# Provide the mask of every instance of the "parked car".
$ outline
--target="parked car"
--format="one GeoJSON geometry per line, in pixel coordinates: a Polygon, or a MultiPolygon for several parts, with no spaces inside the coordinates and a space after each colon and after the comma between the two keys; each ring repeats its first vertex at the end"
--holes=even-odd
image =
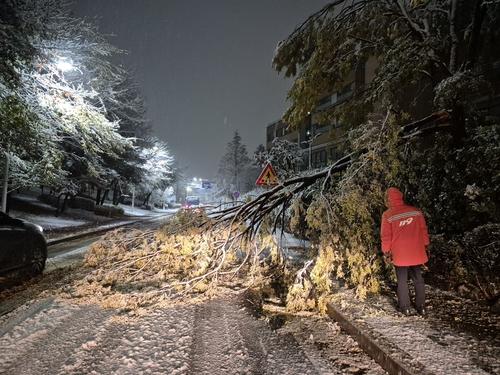
{"type": "Polygon", "coordinates": [[[29,270],[33,274],[40,274],[44,269],[47,257],[47,246],[42,227],[19,219],[15,219],[5,214],[0,212],[0,274],[4,274],[14,270],[25,269],[29,270]]]}
{"type": "Polygon", "coordinates": [[[183,208],[191,208],[198,207],[200,204],[200,200],[198,196],[187,196],[184,204],[183,208]]]}

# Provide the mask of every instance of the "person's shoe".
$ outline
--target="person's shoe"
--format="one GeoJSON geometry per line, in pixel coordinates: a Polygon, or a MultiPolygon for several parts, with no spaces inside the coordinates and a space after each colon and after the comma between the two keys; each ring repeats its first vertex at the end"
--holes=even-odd
{"type": "Polygon", "coordinates": [[[423,316],[423,317],[427,315],[427,309],[426,311],[425,307],[417,307],[416,310],[418,315],[423,316]]]}
{"type": "Polygon", "coordinates": [[[398,308],[399,312],[405,316],[411,316],[412,314],[411,315],[411,310],[407,308],[398,308]]]}

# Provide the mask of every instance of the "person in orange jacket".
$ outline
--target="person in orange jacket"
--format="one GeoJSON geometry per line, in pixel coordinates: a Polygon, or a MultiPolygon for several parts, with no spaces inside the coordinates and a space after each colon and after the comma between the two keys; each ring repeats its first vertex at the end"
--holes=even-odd
{"type": "Polygon", "coordinates": [[[381,232],[382,251],[392,262],[396,268],[398,305],[401,312],[406,315],[410,315],[410,302],[408,284],[408,275],[412,279],[415,287],[416,300],[415,302],[417,313],[425,316],[425,287],[421,268],[428,260],[427,247],[429,243],[429,237],[424,216],[420,210],[404,203],[402,192],[396,188],[392,187],[387,190],[386,201],[388,208],[382,215],[381,232]]]}

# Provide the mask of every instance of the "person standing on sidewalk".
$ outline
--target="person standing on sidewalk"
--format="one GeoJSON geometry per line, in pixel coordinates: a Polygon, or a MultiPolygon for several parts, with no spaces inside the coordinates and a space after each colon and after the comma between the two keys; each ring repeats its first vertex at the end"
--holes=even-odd
{"type": "Polygon", "coordinates": [[[398,308],[404,315],[410,315],[410,303],[408,283],[408,275],[412,279],[415,287],[416,300],[415,302],[417,313],[425,316],[425,287],[421,267],[428,261],[427,248],[429,244],[429,238],[425,218],[420,210],[404,203],[402,192],[396,188],[392,187],[387,190],[386,201],[388,208],[382,215],[381,234],[382,250],[385,256],[389,258],[395,266],[397,279],[398,308]]]}

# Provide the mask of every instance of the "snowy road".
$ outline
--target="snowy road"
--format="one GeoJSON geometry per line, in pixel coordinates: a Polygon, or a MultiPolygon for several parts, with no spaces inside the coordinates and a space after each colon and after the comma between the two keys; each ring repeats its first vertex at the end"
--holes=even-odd
{"type": "MultiPolygon", "coordinates": [[[[95,242],[102,237],[102,233],[97,234],[91,234],[85,237],[48,246],[48,258],[45,272],[49,272],[59,267],[66,266],[71,263],[82,259],[85,253],[91,244],[95,242]]],[[[150,227],[154,227],[159,225],[173,215],[174,211],[169,213],[146,219],[142,222],[132,224],[133,228],[150,227]]]]}
{"type": "MultiPolygon", "coordinates": [[[[343,333],[331,323],[317,318],[298,318],[291,324],[274,331],[262,316],[258,318],[243,294],[235,292],[227,296],[196,304],[157,309],[140,316],[131,316],[126,313],[89,304],[73,304],[70,300],[58,298],[57,290],[74,276],[74,264],[78,264],[89,245],[100,236],[95,236],[50,247],[46,274],[41,278],[5,291],[0,296],[0,312],[6,313],[0,319],[0,374],[194,374],[344,374],[348,373],[377,375],[384,374],[383,370],[364,353],[350,337],[343,333]]],[[[142,223],[148,227],[158,223],[142,223]]]]}
{"type": "MultiPolygon", "coordinates": [[[[249,309],[243,305],[241,298],[233,296],[220,298],[197,305],[181,306],[153,311],[146,315],[132,320],[95,306],[67,304],[63,302],[44,301],[26,308],[15,316],[14,325],[4,321],[0,333],[0,374],[24,375],[35,374],[339,374],[352,373],[379,374],[383,373],[375,363],[370,363],[364,368],[346,372],[345,365],[335,365],[318,355],[314,361],[290,332],[281,334],[270,329],[264,320],[256,318],[249,309]]],[[[344,341],[348,337],[339,337],[344,341]]]]}

